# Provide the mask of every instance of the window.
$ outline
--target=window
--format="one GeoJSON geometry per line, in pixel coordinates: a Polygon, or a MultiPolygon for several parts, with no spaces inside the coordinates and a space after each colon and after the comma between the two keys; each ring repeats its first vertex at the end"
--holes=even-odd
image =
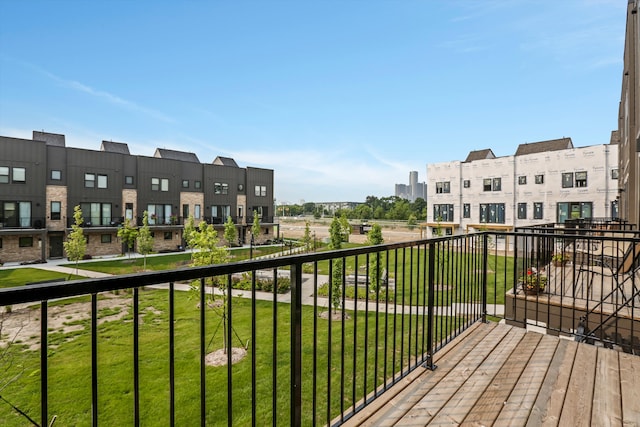
{"type": "Polygon", "coordinates": [[[161,179],[160,182],[160,191],[165,192],[167,192],[169,189],[169,180],[167,179],[161,179]]]}
{"type": "Polygon", "coordinates": [[[562,173],[562,188],[572,188],[573,186],[573,173],[571,172],[569,173],[562,173]]]}
{"type": "Polygon", "coordinates": [[[12,170],[13,173],[12,178],[13,182],[26,182],[26,170],[27,169],[23,168],[14,167],[12,170]]]}
{"type": "Polygon", "coordinates": [[[0,250],[2,247],[2,238],[0,238],[0,250]]]}
{"type": "Polygon", "coordinates": [[[454,221],[454,211],[453,204],[435,204],[433,207],[433,217],[435,221],[441,221],[450,222],[454,221]]]}
{"type": "Polygon", "coordinates": [[[51,180],[61,180],[61,171],[59,170],[51,170],[51,180]]]}
{"type": "Polygon", "coordinates": [[[491,203],[489,204],[480,204],[480,223],[494,223],[505,224],[505,203],[491,203]]]}
{"type": "Polygon", "coordinates": [[[52,201],[51,204],[51,214],[50,216],[51,220],[60,220],[61,218],[61,202],[57,201],[52,201]]]}
{"type": "Polygon", "coordinates": [[[0,202],[0,223],[7,227],[31,227],[31,202],[0,202]]]}
{"type": "Polygon", "coordinates": [[[483,191],[501,191],[501,178],[487,178],[483,180],[483,191]]]}
{"type": "Polygon", "coordinates": [[[0,167],[0,183],[9,183],[9,167],[3,167],[0,167]]]}
{"type": "Polygon", "coordinates": [[[592,202],[559,202],[557,205],[557,223],[564,223],[566,219],[592,218],[592,202]]]}
{"type": "Polygon", "coordinates": [[[154,191],[159,191],[160,189],[160,179],[158,178],[152,178],[151,181],[151,190],[154,191]]]}
{"type": "Polygon", "coordinates": [[[112,235],[110,234],[102,234],[101,237],[101,243],[106,244],[111,243],[112,239],[112,235]]]}
{"type": "Polygon", "coordinates": [[[260,196],[264,197],[267,195],[267,191],[266,186],[255,185],[255,196],[260,196]]]}
{"type": "Polygon", "coordinates": [[[108,186],[108,180],[107,175],[97,175],[97,187],[99,188],[106,189],[108,186]]]}
{"type": "Polygon", "coordinates": [[[33,245],[33,237],[29,236],[25,237],[19,237],[19,247],[32,247],[33,245]]]}
{"type": "Polygon", "coordinates": [[[184,219],[187,219],[189,216],[189,205],[187,204],[183,204],[182,207],[182,215],[184,219]]]}
{"type": "Polygon", "coordinates": [[[525,176],[519,176],[518,179],[518,184],[521,185],[526,185],[527,181],[527,177],[525,176]]]}
{"type": "Polygon", "coordinates": [[[132,176],[125,176],[125,184],[128,185],[133,185],[134,183],[134,177],[132,176]]]}
{"type": "Polygon", "coordinates": [[[445,181],[443,182],[436,182],[436,193],[440,194],[441,193],[450,193],[450,181],[445,181]]]}
{"type": "Polygon", "coordinates": [[[90,226],[106,226],[111,225],[112,218],[111,211],[111,203],[103,203],[95,202],[93,203],[82,203],[80,204],[85,225],[90,226]]]}
{"type": "Polygon", "coordinates": [[[582,171],[580,172],[575,172],[575,186],[578,187],[587,187],[587,173],[586,171],[582,171]]]}
{"type": "Polygon", "coordinates": [[[200,219],[201,217],[201,206],[198,204],[197,203],[194,207],[194,219],[200,219]]]}
{"type": "MultiPolygon", "coordinates": [[[[220,183],[216,182],[215,184],[214,182],[214,194],[228,194],[228,184],[226,183],[220,183]]],[[[265,191],[266,193],[266,188],[265,191]]]]}
{"type": "Polygon", "coordinates": [[[534,209],[533,218],[536,219],[543,219],[543,203],[541,202],[534,202],[534,209]]]}
{"type": "Polygon", "coordinates": [[[126,203],[125,206],[125,218],[131,220],[133,219],[133,203],[126,203]]]}
{"type": "Polygon", "coordinates": [[[168,204],[148,204],[147,207],[149,225],[156,225],[171,224],[172,209],[172,205],[168,204]]]}
{"type": "Polygon", "coordinates": [[[85,188],[94,188],[95,186],[95,174],[87,173],[85,173],[85,179],[84,177],[85,185],[84,183],[85,188]]]}
{"type": "Polygon", "coordinates": [[[614,180],[618,180],[619,178],[619,170],[616,168],[611,170],[611,179],[614,180]]]}
{"type": "Polygon", "coordinates": [[[542,174],[538,174],[540,175],[535,175],[535,184],[543,184],[544,182],[544,175],[542,174]]]}
{"type": "Polygon", "coordinates": [[[470,188],[470,180],[464,180],[463,183],[463,187],[466,188],[470,188]]]}
{"type": "Polygon", "coordinates": [[[168,232],[164,232],[164,240],[172,240],[172,238],[173,236],[171,231],[166,231],[168,232]]]}
{"type": "Polygon", "coordinates": [[[201,189],[201,181],[197,180],[195,181],[194,182],[194,188],[197,189],[201,189]]]}
{"type": "Polygon", "coordinates": [[[230,207],[231,206],[225,205],[213,205],[211,208],[211,216],[215,219],[217,219],[216,223],[222,223],[231,214],[230,207]]]}
{"type": "Polygon", "coordinates": [[[520,219],[526,219],[527,217],[527,203],[518,203],[517,208],[517,218],[520,219]]]}
{"type": "Polygon", "coordinates": [[[463,218],[470,218],[470,205],[469,203],[465,203],[464,205],[463,203],[463,218]]]}
{"type": "Polygon", "coordinates": [[[182,188],[189,188],[189,180],[182,180],[182,188]]]}

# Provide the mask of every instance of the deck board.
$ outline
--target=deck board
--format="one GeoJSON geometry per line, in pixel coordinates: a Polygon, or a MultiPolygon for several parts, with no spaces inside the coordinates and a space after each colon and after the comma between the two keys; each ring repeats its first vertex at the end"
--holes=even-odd
{"type": "Polygon", "coordinates": [[[492,425],[496,426],[585,425],[640,425],[640,357],[586,344],[537,333],[506,325],[482,324],[453,342],[436,358],[438,368],[434,371],[423,369],[409,379],[410,383],[399,384],[399,390],[391,391],[393,397],[382,404],[373,404],[345,422],[345,426],[385,426],[492,425]]]}

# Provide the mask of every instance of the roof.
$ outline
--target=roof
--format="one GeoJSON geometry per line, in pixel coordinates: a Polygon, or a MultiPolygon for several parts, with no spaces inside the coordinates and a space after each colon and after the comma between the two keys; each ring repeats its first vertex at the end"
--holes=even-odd
{"type": "Polygon", "coordinates": [[[51,146],[65,147],[65,135],[60,134],[56,134],[42,131],[35,131],[35,129],[32,133],[32,139],[35,141],[42,141],[51,146]]]}
{"type": "Polygon", "coordinates": [[[189,162],[200,163],[198,157],[193,153],[174,150],[157,148],[154,154],[154,157],[175,160],[184,161],[189,162]]]}
{"type": "Polygon", "coordinates": [[[484,150],[479,150],[471,151],[468,155],[465,161],[465,162],[469,162],[478,160],[489,159],[493,159],[496,157],[492,151],[491,149],[482,149],[484,150]]]}
{"type": "Polygon", "coordinates": [[[227,157],[225,157],[217,156],[213,162],[214,165],[229,166],[234,167],[238,167],[238,166],[234,159],[227,157]]]}
{"type": "Polygon", "coordinates": [[[574,148],[571,138],[562,138],[560,139],[550,140],[538,142],[520,144],[515,154],[516,156],[523,155],[538,153],[568,149],[574,148]]]}
{"type": "Polygon", "coordinates": [[[122,143],[109,141],[102,141],[100,150],[106,152],[118,153],[123,154],[129,155],[130,154],[128,146],[126,143],[122,143]]]}

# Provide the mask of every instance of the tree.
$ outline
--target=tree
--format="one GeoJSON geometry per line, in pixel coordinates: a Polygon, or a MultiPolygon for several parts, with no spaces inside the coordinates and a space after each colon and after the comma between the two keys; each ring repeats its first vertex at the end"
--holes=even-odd
{"type": "Polygon", "coordinates": [[[303,243],[307,252],[310,251],[311,247],[312,240],[309,221],[305,221],[305,227],[304,234],[302,240],[303,243]]]}
{"type": "Polygon", "coordinates": [[[260,226],[260,219],[256,210],[254,210],[253,213],[253,223],[251,228],[252,238],[256,238],[261,235],[260,234],[261,227],[260,226]]]}
{"type": "Polygon", "coordinates": [[[237,239],[237,232],[236,227],[230,215],[225,223],[224,234],[224,238],[228,246],[233,246],[237,239]]]}
{"type": "MultiPolygon", "coordinates": [[[[378,281],[380,269],[379,266],[382,262],[381,256],[380,252],[372,254],[369,264],[369,276],[372,290],[377,292],[378,286],[378,281]]],[[[384,241],[382,234],[382,230],[380,224],[374,223],[371,227],[370,231],[367,234],[367,244],[372,245],[378,245],[383,243],[384,241]]]]}
{"type": "Polygon", "coordinates": [[[349,237],[352,231],[352,228],[345,213],[343,213],[339,220],[340,228],[340,233],[342,237],[342,241],[347,242],[349,242],[349,237]]]}
{"type": "MultiPolygon", "coordinates": [[[[213,225],[202,221],[196,231],[189,234],[187,242],[188,246],[193,249],[191,254],[192,260],[192,266],[205,266],[225,263],[228,259],[228,252],[226,247],[220,246],[216,231],[213,225]]],[[[226,289],[224,285],[220,287],[223,295],[220,314],[223,327],[223,350],[226,355],[228,347],[227,338],[227,330],[228,326],[227,315],[227,306],[226,289]]],[[[191,284],[192,291],[200,293],[202,284],[198,279],[191,284]]],[[[216,308],[214,302],[215,296],[213,289],[209,297],[210,307],[216,308]]],[[[212,278],[206,280],[211,287],[215,284],[212,278]]]]}
{"type": "Polygon", "coordinates": [[[193,233],[197,232],[195,225],[194,217],[191,214],[186,221],[183,228],[183,238],[187,247],[191,248],[190,243],[191,242],[193,233]]]}
{"type": "Polygon", "coordinates": [[[407,225],[409,229],[409,230],[413,230],[415,227],[417,223],[417,219],[415,214],[411,213],[407,221],[407,225]]]}
{"type": "Polygon", "coordinates": [[[75,260],[76,272],[76,275],[78,271],[78,261],[85,257],[87,241],[83,234],[83,230],[81,226],[83,222],[83,216],[82,211],[79,205],[74,206],[74,224],[71,225],[72,230],[67,237],[67,239],[63,244],[64,249],[70,262],[75,260]]]}
{"type": "Polygon", "coordinates": [[[131,255],[131,251],[135,244],[138,234],[137,228],[132,225],[130,219],[126,218],[123,226],[118,229],[117,236],[122,239],[123,243],[126,245],[129,258],[131,255]]]}
{"type": "Polygon", "coordinates": [[[138,252],[143,255],[144,259],[143,264],[143,269],[146,270],[146,256],[153,251],[153,238],[150,231],[149,224],[148,212],[144,210],[143,217],[143,224],[138,233],[137,240],[138,252]]]}
{"type": "MultiPolygon", "coordinates": [[[[332,277],[331,279],[332,295],[331,299],[335,314],[340,307],[342,298],[342,283],[343,267],[341,259],[336,259],[332,261],[332,277]]],[[[338,250],[342,248],[342,241],[343,237],[342,232],[342,227],[338,219],[335,215],[330,225],[329,232],[330,236],[329,249],[334,250],[338,250]]]]}

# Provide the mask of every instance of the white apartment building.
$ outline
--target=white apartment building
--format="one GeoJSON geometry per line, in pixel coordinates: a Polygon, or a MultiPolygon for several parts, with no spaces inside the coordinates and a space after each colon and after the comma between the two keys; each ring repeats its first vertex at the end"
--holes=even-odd
{"type": "Polygon", "coordinates": [[[617,218],[618,188],[618,147],[615,143],[574,148],[570,138],[552,140],[520,145],[514,155],[498,157],[489,149],[472,151],[464,161],[454,161],[427,165],[427,171],[429,192],[427,221],[428,237],[432,236],[436,227],[444,234],[460,234],[484,229],[510,231],[517,227],[548,223],[562,224],[568,218],[617,218]]]}

